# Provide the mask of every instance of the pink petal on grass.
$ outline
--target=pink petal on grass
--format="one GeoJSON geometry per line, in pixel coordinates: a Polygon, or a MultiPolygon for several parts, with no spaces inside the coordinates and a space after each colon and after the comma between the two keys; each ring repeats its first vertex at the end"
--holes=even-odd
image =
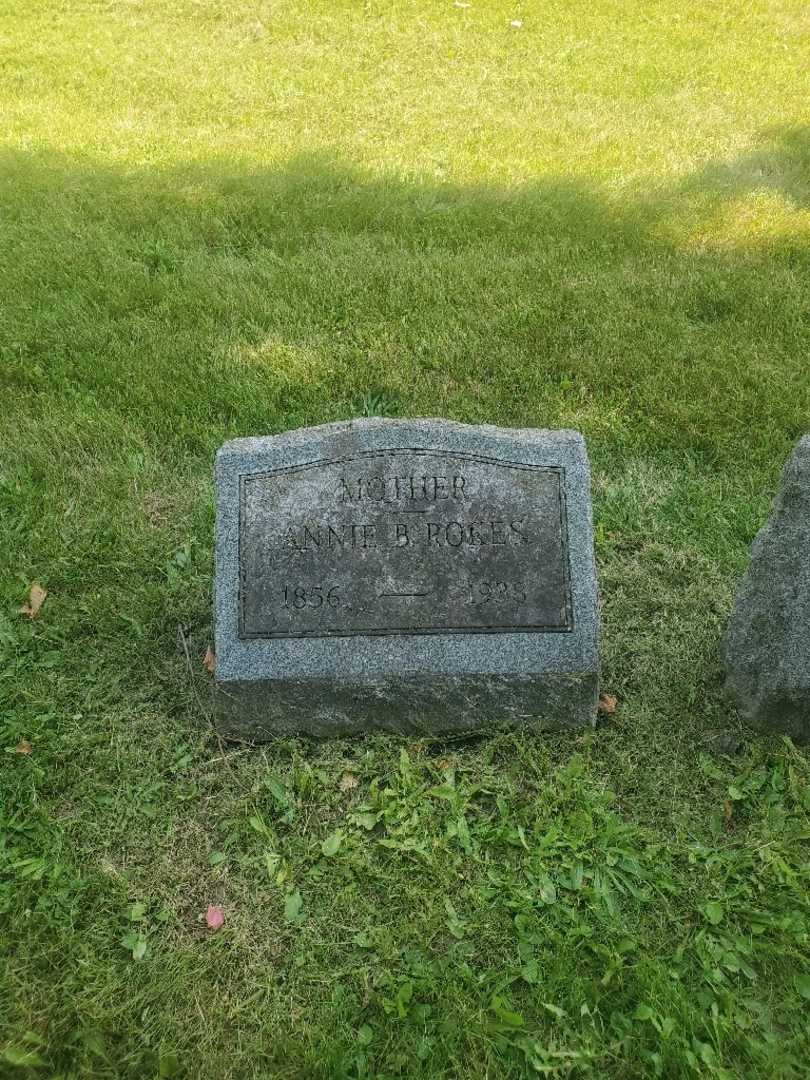
{"type": "Polygon", "coordinates": [[[221,907],[217,905],[212,905],[207,908],[206,915],[206,925],[210,930],[215,931],[222,927],[224,920],[224,915],[221,907]]]}

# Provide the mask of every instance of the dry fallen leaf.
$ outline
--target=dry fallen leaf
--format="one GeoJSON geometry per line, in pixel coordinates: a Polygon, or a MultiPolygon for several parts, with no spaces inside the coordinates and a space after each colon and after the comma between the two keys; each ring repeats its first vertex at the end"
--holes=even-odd
{"type": "Polygon", "coordinates": [[[216,661],[215,655],[210,646],[208,646],[202,659],[203,666],[210,674],[214,674],[216,661]]]}
{"type": "Polygon", "coordinates": [[[340,790],[344,792],[348,792],[358,787],[359,782],[356,776],[349,771],[343,773],[339,783],[340,790]]]}
{"type": "Polygon", "coordinates": [[[26,755],[30,755],[32,752],[32,745],[28,740],[22,739],[15,748],[15,753],[26,755]]]}
{"type": "Polygon", "coordinates": [[[618,701],[617,696],[606,693],[600,693],[599,697],[598,706],[598,712],[607,715],[612,715],[616,712],[618,701]]]}
{"type": "Polygon", "coordinates": [[[731,800],[724,800],[723,807],[724,815],[724,819],[726,823],[730,822],[733,812],[733,806],[731,800]]]}
{"type": "Polygon", "coordinates": [[[47,591],[38,582],[34,581],[30,587],[28,601],[19,609],[19,613],[27,616],[32,619],[38,614],[47,595],[47,591]]]}
{"type": "Polygon", "coordinates": [[[207,927],[213,931],[220,929],[224,922],[224,917],[222,909],[219,905],[210,905],[207,909],[205,919],[207,927]]]}

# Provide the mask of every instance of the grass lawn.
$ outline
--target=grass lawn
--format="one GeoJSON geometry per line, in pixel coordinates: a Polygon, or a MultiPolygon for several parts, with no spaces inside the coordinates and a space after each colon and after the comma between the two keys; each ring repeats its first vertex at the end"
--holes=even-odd
{"type": "Polygon", "coordinates": [[[734,588],[792,442],[810,427],[810,25],[806,0],[548,0],[328,0],[0,0],[0,1077],[86,1078],[635,1077],[806,1078],[810,1056],[810,764],[805,750],[746,729],[724,701],[718,648],[734,588]],[[220,745],[210,729],[202,654],[211,640],[212,455],[224,439],[373,413],[582,430],[591,454],[603,624],[603,683],[620,705],[592,734],[531,740],[505,734],[453,743],[379,737],[320,744],[289,739],[259,748],[220,745]],[[33,580],[49,592],[36,619],[18,614],[33,580]],[[208,904],[222,905],[226,923],[213,934],[203,922],[208,904]]]}

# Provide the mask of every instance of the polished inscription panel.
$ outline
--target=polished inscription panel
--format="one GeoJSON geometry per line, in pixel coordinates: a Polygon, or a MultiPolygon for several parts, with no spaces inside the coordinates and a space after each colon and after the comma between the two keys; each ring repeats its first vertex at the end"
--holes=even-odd
{"type": "Polygon", "coordinates": [[[240,477],[240,638],[260,638],[521,631],[563,632],[572,630],[563,469],[446,451],[394,449],[358,453],[349,458],[319,461],[240,477]]]}

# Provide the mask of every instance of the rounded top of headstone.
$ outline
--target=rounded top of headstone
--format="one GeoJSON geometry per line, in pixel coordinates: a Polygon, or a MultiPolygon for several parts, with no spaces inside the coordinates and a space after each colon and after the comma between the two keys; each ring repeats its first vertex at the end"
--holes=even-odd
{"type": "Polygon", "coordinates": [[[581,433],[572,429],[514,428],[491,425],[474,425],[437,417],[397,418],[367,417],[293,429],[273,435],[237,438],[226,442],[217,453],[219,458],[233,453],[244,454],[267,448],[271,445],[278,448],[283,444],[289,445],[314,442],[338,442],[345,439],[360,445],[367,439],[373,440],[381,436],[396,436],[398,442],[410,434],[422,441],[427,437],[439,439],[448,444],[473,439],[539,443],[574,449],[584,449],[584,439],[581,433]]]}

